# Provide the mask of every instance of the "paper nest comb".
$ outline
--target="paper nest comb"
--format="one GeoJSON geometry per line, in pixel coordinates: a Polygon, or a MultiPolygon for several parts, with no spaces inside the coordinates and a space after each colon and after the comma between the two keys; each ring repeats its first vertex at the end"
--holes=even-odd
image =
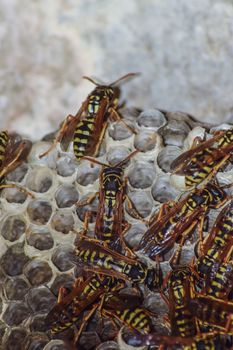
{"type": "MultiPolygon", "coordinates": [[[[1,194],[1,210],[0,261],[1,289],[0,350],[64,350],[69,348],[61,339],[50,340],[46,332],[44,318],[55,303],[59,287],[64,286],[71,286],[74,280],[74,267],[69,257],[73,249],[76,235],[72,230],[82,230],[85,211],[96,208],[98,201],[77,210],[74,203],[99,189],[98,177],[101,167],[86,160],[77,163],[70,146],[70,152],[63,152],[59,145],[46,157],[39,159],[38,155],[46,150],[51,143],[47,141],[40,141],[33,144],[28,160],[13,172],[9,174],[7,179],[25,187],[35,195],[34,200],[15,189],[3,190],[1,194]]],[[[170,164],[177,156],[190,147],[194,138],[210,131],[211,126],[203,125],[187,114],[161,111],[154,109],[141,112],[135,109],[124,109],[122,113],[126,122],[137,130],[136,136],[120,122],[110,123],[101,147],[99,159],[110,164],[115,164],[135,149],[140,151],[125,165],[125,174],[128,178],[128,194],[142,217],[147,218],[164,202],[179,197],[182,192],[175,178],[170,177],[170,164]]],[[[102,332],[98,334],[97,317],[93,317],[80,339],[80,349],[91,349],[95,348],[99,350],[127,348],[109,339],[111,328],[109,321],[104,321],[102,332]]],[[[158,329],[163,327],[162,322],[166,308],[159,293],[154,293],[144,290],[144,306],[158,314],[161,318],[156,319],[158,329]]],[[[146,229],[145,224],[131,217],[125,205],[126,219],[132,225],[124,238],[130,247],[136,247],[146,229]]],[[[181,263],[188,263],[194,255],[195,235],[185,244],[182,252],[181,263]]],[[[219,176],[228,183],[232,178],[231,165],[219,176]]],[[[160,264],[164,275],[171,268],[166,260],[160,264]]],[[[170,251],[167,260],[172,255],[170,251]]]]}

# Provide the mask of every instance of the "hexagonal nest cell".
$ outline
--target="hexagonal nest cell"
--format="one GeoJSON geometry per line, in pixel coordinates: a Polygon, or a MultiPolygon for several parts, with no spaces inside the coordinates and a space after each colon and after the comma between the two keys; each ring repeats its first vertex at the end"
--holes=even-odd
{"type": "MultiPolygon", "coordinates": [[[[98,206],[98,197],[83,206],[77,206],[77,202],[84,201],[99,190],[99,178],[102,167],[88,160],[77,161],[71,147],[65,152],[58,144],[47,156],[40,158],[40,154],[47,150],[51,143],[47,141],[34,142],[27,161],[23,163],[8,175],[7,180],[27,189],[34,197],[13,189],[2,190],[1,203],[1,236],[0,265],[1,291],[0,350],[58,350],[73,349],[70,341],[80,327],[80,319],[67,332],[51,335],[46,326],[45,320],[48,313],[56,303],[60,286],[69,291],[83,267],[75,266],[73,256],[76,238],[84,227],[85,213],[92,212],[88,229],[93,233],[98,206]]],[[[182,191],[174,186],[170,177],[170,163],[186,149],[187,149],[198,132],[203,130],[195,119],[183,113],[174,113],[152,109],[141,112],[135,109],[124,109],[120,112],[129,128],[119,121],[109,124],[99,155],[98,160],[113,166],[125,158],[133,151],[138,150],[127,163],[123,165],[125,179],[127,186],[125,193],[142,219],[133,217],[127,199],[124,205],[125,219],[130,225],[124,236],[125,243],[132,249],[136,248],[147,227],[149,218],[164,203],[181,197],[182,191]]],[[[81,335],[77,349],[84,350],[129,349],[129,345],[122,345],[123,340],[117,340],[119,321],[106,317],[102,319],[98,310],[88,322],[81,335]]],[[[149,310],[156,313],[156,320],[152,319],[155,329],[167,333],[163,317],[167,313],[166,306],[158,292],[153,292],[141,285],[144,306],[149,310]]],[[[187,239],[182,256],[182,263],[190,262],[194,255],[192,242],[187,239]],[[186,254],[186,248],[190,253],[186,254]]],[[[160,264],[164,277],[170,268],[166,258],[160,264]]],[[[208,133],[210,126],[202,125],[208,133]]]]}

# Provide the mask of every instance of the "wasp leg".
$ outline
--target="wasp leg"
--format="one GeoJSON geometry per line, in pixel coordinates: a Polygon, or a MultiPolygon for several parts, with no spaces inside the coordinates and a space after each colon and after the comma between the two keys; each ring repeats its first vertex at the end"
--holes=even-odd
{"type": "Polygon", "coordinates": [[[106,130],[107,126],[107,122],[105,122],[104,124],[103,122],[102,130],[97,144],[95,148],[95,150],[93,156],[93,157],[97,157],[97,156],[99,152],[100,147],[102,143],[106,130]]]}
{"type": "Polygon", "coordinates": [[[48,150],[39,155],[39,158],[43,158],[43,157],[48,155],[56,146],[61,141],[63,137],[66,133],[72,123],[72,122],[76,124],[76,117],[71,115],[68,115],[65,120],[62,124],[62,126],[59,132],[51,146],[48,149],[48,150]]]}
{"type": "MultiPolygon", "coordinates": [[[[233,315],[231,314],[230,314],[227,319],[226,328],[225,326],[225,331],[228,333],[233,331],[233,315]]],[[[225,303],[228,304],[228,302],[225,303]]]]}
{"type": "Polygon", "coordinates": [[[198,220],[194,220],[188,229],[182,233],[182,238],[180,243],[179,244],[177,249],[173,255],[170,260],[170,264],[172,268],[178,265],[179,263],[180,257],[182,250],[182,248],[189,234],[194,228],[198,223],[199,222],[198,220]]]}
{"type": "Polygon", "coordinates": [[[115,109],[111,107],[110,107],[108,111],[110,114],[109,118],[113,120],[114,121],[119,121],[124,124],[125,127],[133,133],[136,134],[138,134],[138,132],[132,127],[126,124],[126,123],[122,117],[116,109],[115,109]]]}
{"type": "Polygon", "coordinates": [[[119,325],[115,319],[113,317],[112,319],[112,314],[108,313],[106,310],[102,310],[101,315],[106,318],[110,318],[110,323],[111,321],[116,328],[117,329],[119,329],[119,325]]]}
{"type": "Polygon", "coordinates": [[[57,144],[61,142],[63,138],[66,134],[73,135],[75,127],[78,123],[81,117],[83,112],[86,108],[88,104],[88,103],[87,99],[85,102],[83,102],[81,107],[75,116],[69,115],[66,118],[62,124],[62,125],[57,136],[56,137],[53,143],[49,148],[48,150],[38,156],[41,158],[47,155],[57,144]]]}
{"type": "Polygon", "coordinates": [[[81,239],[87,239],[86,236],[88,232],[90,219],[93,214],[91,211],[87,211],[85,214],[83,226],[82,230],[78,232],[77,231],[73,231],[73,232],[78,233],[81,239]]]}
{"type": "Polygon", "coordinates": [[[176,204],[176,202],[171,200],[171,201],[168,202],[161,205],[158,211],[150,217],[149,221],[149,225],[150,225],[156,221],[159,221],[164,215],[168,214],[169,210],[176,204]]]}
{"type": "Polygon", "coordinates": [[[119,272],[110,270],[106,270],[96,267],[97,268],[93,267],[85,266],[84,269],[84,271],[107,276],[117,278],[125,281],[129,281],[131,279],[128,277],[124,276],[124,274],[119,272]]]}
{"type": "Polygon", "coordinates": [[[81,200],[75,204],[77,208],[78,207],[81,207],[86,205],[91,204],[98,195],[100,193],[96,192],[97,193],[93,194],[87,198],[83,200],[81,200]]]}
{"type": "Polygon", "coordinates": [[[57,303],[62,303],[62,302],[66,295],[68,295],[69,291],[68,289],[64,287],[60,287],[59,289],[57,303]]]}
{"type": "Polygon", "coordinates": [[[78,277],[73,284],[73,288],[78,289],[79,289],[84,281],[84,278],[82,277],[78,277]]]}
{"type": "Polygon", "coordinates": [[[11,171],[12,171],[21,163],[20,158],[25,149],[26,145],[26,142],[21,142],[19,146],[18,151],[14,158],[6,165],[4,167],[0,172],[0,178],[2,178],[11,171]]]}
{"type": "MultiPolygon", "coordinates": [[[[104,245],[103,243],[104,242],[100,240],[92,237],[84,236],[86,235],[81,233],[81,235],[80,233],[81,239],[85,239],[85,241],[89,241],[90,242],[99,244],[104,245]]],[[[89,231],[85,229],[85,232],[89,231]]]]}
{"type": "Polygon", "coordinates": [[[83,330],[86,326],[89,320],[95,312],[97,310],[98,306],[98,304],[95,304],[92,308],[88,313],[89,314],[85,315],[82,321],[81,325],[77,334],[74,339],[74,344],[76,345],[80,337],[83,330]]]}
{"type": "Polygon", "coordinates": [[[190,149],[192,149],[196,147],[202,142],[203,142],[203,140],[200,136],[196,136],[193,141],[190,149]]]}
{"type": "Polygon", "coordinates": [[[132,201],[128,196],[127,194],[126,196],[126,200],[128,204],[128,208],[130,215],[134,218],[138,220],[140,220],[145,223],[147,223],[147,222],[140,214],[135,207],[132,201]]]}
{"type": "Polygon", "coordinates": [[[135,258],[135,254],[133,252],[128,246],[125,241],[124,238],[125,233],[128,231],[131,226],[132,225],[127,222],[125,222],[124,225],[125,226],[123,230],[120,235],[120,238],[121,244],[124,248],[124,249],[127,254],[127,256],[134,258],[135,258]]]}
{"type": "Polygon", "coordinates": [[[203,215],[200,220],[198,224],[198,231],[199,241],[200,241],[199,243],[200,247],[199,245],[200,254],[203,255],[204,255],[204,248],[203,241],[204,243],[203,230],[205,220],[205,216],[203,215]]]}
{"type": "MultiPolygon", "coordinates": [[[[202,188],[204,188],[206,184],[207,183],[214,177],[225,162],[230,158],[231,154],[230,153],[226,155],[225,155],[222,160],[218,163],[218,166],[217,164],[206,178],[204,182],[203,183],[202,188]]],[[[230,187],[229,185],[228,187],[230,187]]]]}
{"type": "MultiPolygon", "coordinates": [[[[63,299],[69,294],[69,289],[68,289],[64,287],[60,287],[59,290],[58,294],[57,303],[62,303],[63,299]]],[[[84,281],[83,277],[78,277],[73,284],[72,289],[76,289],[78,294],[79,289],[84,281]]]]}
{"type": "Polygon", "coordinates": [[[165,294],[164,292],[165,288],[166,287],[167,287],[170,276],[171,275],[170,272],[168,272],[164,279],[160,290],[160,294],[162,298],[169,309],[170,304],[169,300],[165,294]]]}
{"type": "Polygon", "coordinates": [[[20,192],[24,193],[32,198],[36,198],[35,197],[31,192],[24,188],[16,184],[8,183],[10,184],[2,184],[0,185],[0,189],[11,188],[15,188],[19,190],[20,192]]]}

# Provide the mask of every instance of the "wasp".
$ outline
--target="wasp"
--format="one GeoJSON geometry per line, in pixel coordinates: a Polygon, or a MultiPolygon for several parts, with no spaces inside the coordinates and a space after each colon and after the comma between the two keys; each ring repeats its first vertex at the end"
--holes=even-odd
{"type": "Polygon", "coordinates": [[[160,281],[160,275],[154,269],[149,269],[135,257],[128,257],[108,248],[104,246],[98,242],[92,239],[82,238],[77,244],[75,251],[76,261],[80,262],[89,266],[87,270],[108,275],[111,276],[135,283],[145,283],[149,289],[158,288],[160,281]]]}
{"type": "Polygon", "coordinates": [[[168,299],[164,294],[163,296],[165,301],[169,308],[169,321],[171,329],[171,336],[191,337],[196,335],[197,331],[196,322],[194,317],[188,308],[188,304],[193,296],[194,294],[194,277],[193,272],[190,267],[186,266],[187,267],[183,267],[175,268],[165,279],[162,285],[166,285],[168,280],[168,299]]]}
{"type": "Polygon", "coordinates": [[[141,218],[134,208],[129,198],[126,193],[127,180],[124,177],[123,164],[126,162],[139,151],[134,151],[128,155],[125,159],[118,163],[114,166],[110,166],[88,157],[82,158],[104,166],[100,176],[100,187],[99,191],[86,200],[82,202],[77,203],[77,206],[82,206],[90,203],[97,195],[99,198],[99,205],[97,211],[96,221],[94,233],[96,238],[115,251],[121,252],[124,244],[123,239],[124,233],[128,230],[129,224],[125,221],[123,206],[125,200],[127,198],[132,215],[137,218],[141,218]]]}
{"type": "Polygon", "coordinates": [[[49,153],[55,146],[58,142],[67,145],[73,140],[73,149],[76,159],[79,160],[85,155],[90,155],[95,157],[98,153],[101,144],[104,137],[108,122],[109,119],[119,120],[123,121],[117,111],[119,105],[120,89],[116,85],[123,80],[130,77],[134,77],[138,73],[128,73],[115,81],[108,85],[103,85],[99,84],[89,77],[82,77],[93,83],[96,87],[88,96],[75,116],[69,115],[67,117],[63,123],[54,143],[47,151],[39,156],[43,157],[49,153]]]}
{"type": "MultiPolygon", "coordinates": [[[[152,219],[148,229],[143,236],[136,251],[136,254],[145,255],[154,260],[162,254],[170,250],[177,241],[182,240],[174,258],[173,262],[177,263],[182,247],[187,237],[195,228],[199,223],[200,227],[210,208],[218,208],[228,200],[226,193],[217,183],[209,183],[202,189],[195,189],[185,198],[179,202],[175,202],[172,208],[168,210],[165,214],[157,215],[155,219],[152,219]]],[[[160,210],[160,212],[164,211],[164,204],[160,210]]]]}
{"type": "MultiPolygon", "coordinates": [[[[50,329],[52,334],[60,333],[67,329],[75,323],[79,318],[83,311],[90,307],[94,302],[94,308],[98,305],[100,297],[111,290],[111,291],[115,291],[120,289],[124,287],[123,281],[118,280],[114,278],[107,276],[94,275],[83,281],[81,277],[76,280],[71,290],[67,291],[64,287],[60,288],[58,298],[58,302],[50,311],[46,318],[46,324],[49,330],[50,329]]],[[[80,335],[83,327],[82,326],[78,335],[80,335]]]]}
{"type": "Polygon", "coordinates": [[[199,296],[191,300],[189,304],[189,308],[190,312],[203,322],[210,324],[227,332],[233,332],[233,303],[231,302],[218,299],[208,296],[199,296]]]}
{"type": "Polygon", "coordinates": [[[206,295],[207,295],[220,299],[226,299],[232,290],[233,288],[233,261],[231,260],[220,265],[214,274],[214,276],[209,282],[206,289],[206,295]]]}
{"type": "Polygon", "coordinates": [[[16,188],[30,196],[33,197],[33,195],[25,189],[15,184],[11,183],[5,184],[5,179],[6,175],[18,167],[27,157],[30,151],[31,147],[31,143],[26,140],[19,140],[17,135],[13,134],[10,134],[6,131],[1,131],[0,134],[0,189],[5,188],[16,188]]]}
{"type": "Polygon", "coordinates": [[[189,150],[183,153],[171,163],[171,171],[176,174],[185,176],[185,185],[187,189],[189,189],[199,184],[205,180],[210,180],[216,173],[226,162],[231,156],[231,152],[233,149],[233,128],[224,131],[219,132],[214,136],[210,139],[197,145],[195,145],[189,150]]]}
{"type": "Polygon", "coordinates": [[[232,250],[233,240],[233,200],[227,205],[225,206],[218,216],[210,233],[205,240],[202,248],[203,252],[197,262],[196,267],[199,274],[202,278],[206,277],[211,278],[211,272],[215,265],[219,266],[224,260],[226,261],[232,250]]]}
{"type": "MultiPolygon", "coordinates": [[[[113,292],[109,293],[104,295],[102,301],[98,307],[100,312],[103,317],[109,317],[112,319],[116,319],[134,331],[139,332],[142,334],[146,334],[150,332],[153,328],[150,316],[156,316],[138,304],[142,303],[141,298],[135,296],[126,294],[120,295],[113,292]]],[[[96,311],[96,307],[94,305],[85,316],[82,322],[82,330],[84,324],[86,325],[90,318],[93,314],[93,310],[96,311]]],[[[77,336],[74,343],[77,344],[77,336]]]]}
{"type": "Polygon", "coordinates": [[[123,294],[125,295],[118,295],[111,293],[104,302],[102,314],[109,317],[113,318],[117,318],[120,322],[124,324],[128,327],[141,333],[147,334],[147,333],[151,332],[153,328],[151,320],[151,316],[156,316],[154,314],[144,308],[140,306],[142,301],[140,299],[142,298],[135,298],[131,295],[123,294]]]}

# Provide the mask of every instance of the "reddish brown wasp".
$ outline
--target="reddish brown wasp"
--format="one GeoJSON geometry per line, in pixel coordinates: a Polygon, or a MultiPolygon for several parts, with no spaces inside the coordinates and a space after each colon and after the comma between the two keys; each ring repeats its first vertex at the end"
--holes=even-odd
{"type": "Polygon", "coordinates": [[[210,139],[197,145],[195,145],[189,150],[180,155],[177,159],[175,159],[171,165],[171,170],[176,174],[185,176],[185,185],[188,190],[205,180],[210,180],[216,173],[226,162],[231,156],[231,153],[233,149],[233,129],[228,130],[219,132],[214,136],[210,139]]]}
{"type": "Polygon", "coordinates": [[[67,145],[73,140],[73,149],[76,159],[79,160],[85,155],[96,156],[98,153],[102,140],[103,140],[109,119],[118,120],[122,120],[117,110],[119,103],[120,89],[116,85],[123,80],[137,75],[137,73],[129,73],[108,85],[102,85],[97,83],[92,79],[87,77],[83,77],[97,86],[88,96],[75,116],[69,115],[68,116],[63,123],[58,135],[56,138],[54,143],[47,151],[40,155],[40,157],[46,156],[57,143],[60,142],[67,145]]]}

